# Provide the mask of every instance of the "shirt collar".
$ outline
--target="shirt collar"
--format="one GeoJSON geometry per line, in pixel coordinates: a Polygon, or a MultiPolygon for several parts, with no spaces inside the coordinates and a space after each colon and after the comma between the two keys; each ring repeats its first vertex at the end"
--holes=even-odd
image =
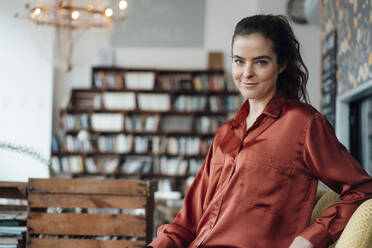
{"type": "MultiPolygon", "coordinates": [[[[278,91],[265,107],[262,113],[270,117],[275,118],[279,118],[281,113],[283,104],[286,100],[286,96],[284,92],[280,91],[278,91]]],[[[234,117],[232,121],[232,126],[234,127],[238,127],[241,123],[241,122],[245,120],[249,112],[249,103],[248,99],[247,99],[240,108],[234,117]]]]}

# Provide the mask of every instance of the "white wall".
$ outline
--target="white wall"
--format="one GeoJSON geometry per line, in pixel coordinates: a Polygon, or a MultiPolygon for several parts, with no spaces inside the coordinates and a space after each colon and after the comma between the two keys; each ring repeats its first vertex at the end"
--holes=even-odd
{"type": "MultiPolygon", "coordinates": [[[[53,57],[51,52],[52,36],[51,30],[45,30],[40,32],[24,21],[18,20],[13,18],[13,10],[19,6],[19,1],[0,1],[0,52],[1,56],[0,63],[0,121],[1,125],[0,132],[0,142],[11,142],[17,144],[21,144],[30,146],[39,151],[47,158],[49,159],[51,142],[52,85],[53,86],[52,66],[49,59],[53,57]],[[43,37],[42,43],[39,42],[40,37],[43,37]]],[[[0,180],[13,181],[26,181],[28,177],[44,177],[48,176],[48,171],[45,166],[33,158],[0,148],[0,180]]]]}
{"type": "MultiPolygon", "coordinates": [[[[320,110],[320,42],[320,27],[312,25],[306,25],[292,24],[295,34],[301,45],[301,52],[303,60],[309,71],[309,80],[307,86],[311,103],[316,109],[320,110]]],[[[286,15],[286,5],[289,0],[259,0],[258,3],[258,12],[265,14],[282,14],[286,15]]]]}

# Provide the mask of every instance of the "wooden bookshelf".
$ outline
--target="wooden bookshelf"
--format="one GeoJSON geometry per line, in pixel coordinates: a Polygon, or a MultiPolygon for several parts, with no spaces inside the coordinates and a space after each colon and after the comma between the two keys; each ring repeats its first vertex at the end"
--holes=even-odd
{"type": "Polygon", "coordinates": [[[62,136],[52,154],[54,166],[60,173],[69,174],[73,177],[86,176],[100,176],[118,178],[124,178],[128,177],[184,180],[189,176],[195,175],[205,156],[215,133],[220,125],[236,112],[242,101],[238,92],[230,90],[225,79],[224,70],[167,70],[150,68],[93,67],[92,72],[92,84],[90,88],[80,88],[72,89],[69,101],[65,107],[60,110],[62,136]],[[106,171],[101,171],[110,163],[117,163],[116,167],[106,171]],[[92,164],[96,164],[97,170],[92,170],[92,164]],[[137,161],[139,165],[141,169],[134,168],[137,161]],[[68,171],[72,164],[77,165],[68,171]],[[146,166],[150,163],[150,169],[146,166]]]}

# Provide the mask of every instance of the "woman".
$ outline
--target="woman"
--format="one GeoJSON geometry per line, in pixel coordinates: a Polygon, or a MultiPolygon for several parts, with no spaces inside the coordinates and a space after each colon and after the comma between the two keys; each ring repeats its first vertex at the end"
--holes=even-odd
{"type": "Polygon", "coordinates": [[[300,101],[307,101],[306,85],[308,72],[301,58],[299,45],[285,16],[258,15],[242,19],[236,26],[232,41],[232,72],[234,80],[242,95],[247,99],[233,119],[223,124],[216,134],[207,156],[191,187],[186,195],[183,207],[171,224],[161,226],[158,231],[158,237],[149,245],[156,248],[173,247],[285,247],[295,248],[316,247],[326,247],[338,238],[348,220],[360,203],[372,197],[372,180],[369,176],[338,141],[332,128],[323,116],[308,104],[300,101]],[[340,195],[341,200],[326,210],[322,217],[309,224],[319,179],[340,195]]]}

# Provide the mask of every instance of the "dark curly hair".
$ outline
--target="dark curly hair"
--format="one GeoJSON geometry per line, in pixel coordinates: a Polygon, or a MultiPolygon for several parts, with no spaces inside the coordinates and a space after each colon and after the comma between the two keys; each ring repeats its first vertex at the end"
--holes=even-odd
{"type": "Polygon", "coordinates": [[[294,33],[289,23],[288,18],[282,15],[256,15],[244,18],[237,23],[232,39],[232,46],[237,36],[242,36],[257,33],[272,41],[273,45],[273,50],[277,56],[277,62],[280,66],[286,64],[286,67],[284,71],[278,75],[277,84],[277,89],[285,92],[288,98],[305,101],[307,103],[309,102],[306,87],[309,73],[307,68],[304,63],[300,53],[300,45],[294,34],[294,33]]]}

